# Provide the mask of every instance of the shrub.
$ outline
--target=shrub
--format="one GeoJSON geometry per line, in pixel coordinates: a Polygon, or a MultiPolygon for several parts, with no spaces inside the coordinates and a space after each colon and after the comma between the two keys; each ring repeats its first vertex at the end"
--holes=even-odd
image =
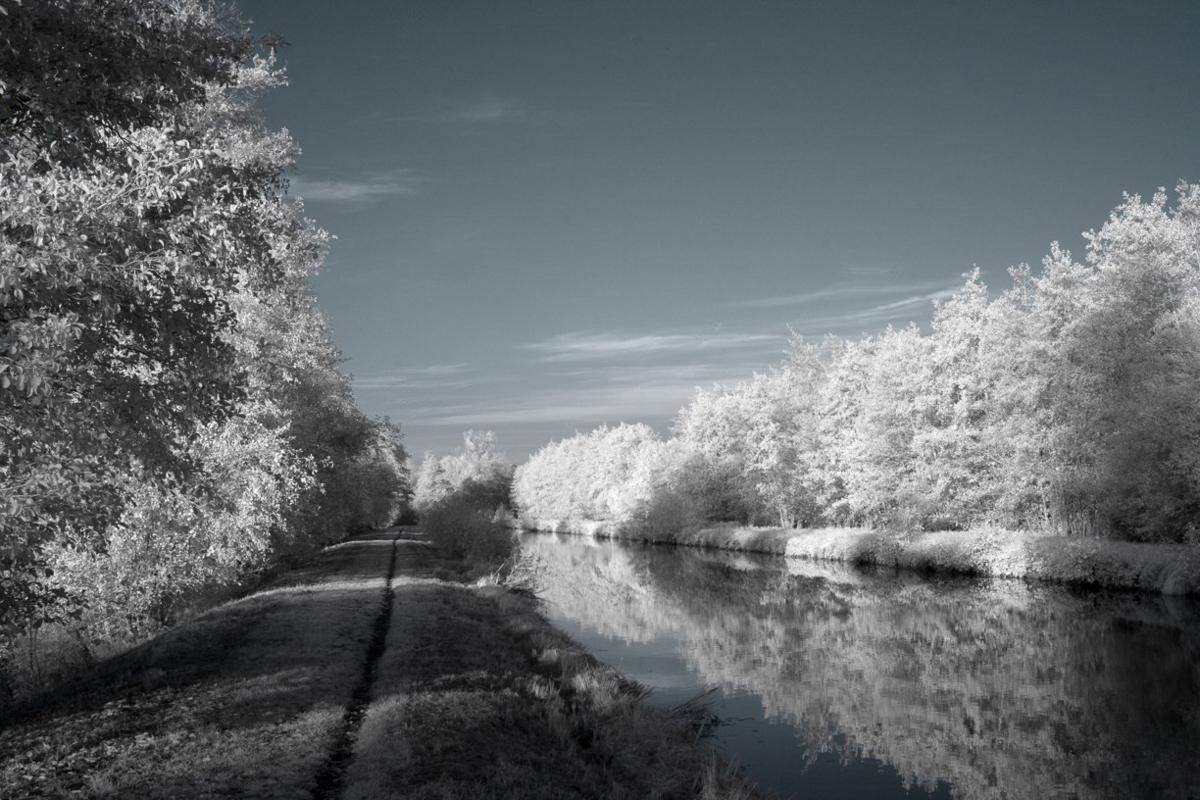
{"type": "Polygon", "coordinates": [[[703,527],[707,521],[702,505],[697,499],[685,492],[668,488],[662,488],[637,510],[629,527],[632,532],[649,541],[669,541],[684,530],[703,527]]]}
{"type": "Polygon", "coordinates": [[[504,523],[494,521],[496,508],[473,499],[469,492],[458,491],[433,504],[422,515],[424,529],[437,549],[445,556],[491,567],[497,567],[511,556],[515,547],[515,541],[511,531],[504,523]]]}

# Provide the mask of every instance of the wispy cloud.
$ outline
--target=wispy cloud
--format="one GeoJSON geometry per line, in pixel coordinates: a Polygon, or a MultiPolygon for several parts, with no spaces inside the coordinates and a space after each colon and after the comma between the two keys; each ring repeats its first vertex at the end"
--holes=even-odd
{"type": "Polygon", "coordinates": [[[542,354],[543,362],[560,362],[646,355],[665,353],[696,353],[712,351],[753,348],[779,344],[786,340],[782,335],[747,333],[669,333],[634,335],[624,335],[613,333],[595,333],[573,332],[560,335],[538,342],[521,345],[525,349],[542,354]]]}
{"type": "Polygon", "coordinates": [[[443,107],[430,113],[405,115],[397,119],[403,122],[438,123],[456,124],[471,126],[510,122],[530,117],[530,108],[524,103],[514,98],[484,97],[471,100],[443,104],[443,107]]]}
{"type": "Polygon", "coordinates": [[[417,367],[401,368],[354,377],[353,384],[356,389],[395,389],[422,390],[465,387],[473,384],[469,374],[469,365],[465,363],[458,364],[442,364],[417,367]]]}
{"type": "Polygon", "coordinates": [[[871,311],[891,311],[914,307],[941,300],[947,299],[955,294],[957,287],[953,288],[945,288],[923,294],[910,296],[896,301],[877,306],[871,311]]]}
{"type": "Polygon", "coordinates": [[[841,312],[802,317],[793,323],[794,330],[805,335],[820,335],[828,333],[845,335],[889,324],[908,321],[904,318],[919,311],[929,309],[935,301],[947,299],[955,293],[956,288],[942,288],[865,308],[851,309],[841,312]]]}
{"type": "Polygon", "coordinates": [[[660,365],[594,365],[591,369],[555,374],[554,385],[507,396],[481,396],[471,401],[448,404],[428,404],[421,408],[410,408],[408,418],[429,425],[466,427],[539,424],[560,425],[565,423],[588,427],[604,422],[669,420],[691,398],[697,388],[740,381],[770,366],[771,362],[758,361],[753,363],[712,363],[660,365]]]}
{"type": "Polygon", "coordinates": [[[667,383],[599,388],[590,386],[540,393],[534,397],[519,399],[475,409],[459,409],[431,420],[435,424],[458,426],[542,423],[576,423],[582,425],[593,425],[605,422],[640,421],[655,417],[673,416],[687,401],[694,391],[694,384],[667,383]]]}
{"type": "Polygon", "coordinates": [[[421,186],[429,181],[408,171],[401,172],[361,179],[322,179],[297,176],[290,179],[289,193],[309,201],[349,204],[362,204],[390,197],[405,196],[414,196],[420,193],[421,186]]]}
{"type": "Polygon", "coordinates": [[[826,303],[832,300],[875,297],[880,298],[898,294],[916,292],[944,291],[947,287],[944,281],[902,285],[886,284],[843,284],[807,292],[750,299],[735,302],[730,305],[743,308],[776,308],[826,303]]]}
{"type": "Polygon", "coordinates": [[[868,265],[852,265],[844,267],[841,272],[853,278],[866,278],[876,280],[880,280],[889,276],[894,276],[904,271],[900,264],[877,263],[868,265]]]}
{"type": "Polygon", "coordinates": [[[573,374],[583,376],[594,385],[669,385],[691,387],[744,379],[755,370],[761,371],[778,363],[782,359],[774,358],[769,360],[747,361],[740,359],[733,363],[702,363],[637,365],[615,364],[603,366],[589,365],[589,369],[579,371],[573,374]]]}

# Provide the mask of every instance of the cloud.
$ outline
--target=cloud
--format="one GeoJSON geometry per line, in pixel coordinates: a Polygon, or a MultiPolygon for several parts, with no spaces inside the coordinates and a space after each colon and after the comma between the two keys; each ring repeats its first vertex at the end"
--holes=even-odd
{"type": "Polygon", "coordinates": [[[757,369],[761,370],[778,363],[777,359],[770,361],[723,363],[677,364],[655,365],[611,365],[574,372],[592,383],[600,385],[653,384],[672,384],[689,386],[727,382],[731,380],[742,380],[757,369]]]}
{"type": "Polygon", "coordinates": [[[776,308],[792,306],[801,306],[843,298],[883,296],[912,292],[945,291],[946,286],[945,282],[899,285],[879,285],[861,284],[839,285],[808,292],[751,299],[735,302],[730,305],[742,308],[776,308]]]}
{"type": "Polygon", "coordinates": [[[423,390],[449,388],[459,388],[471,385],[473,381],[467,377],[469,365],[465,363],[457,364],[442,364],[419,367],[401,368],[354,377],[353,384],[355,389],[396,389],[423,390]]]}
{"type": "Polygon", "coordinates": [[[854,265],[843,268],[841,272],[856,278],[863,278],[880,279],[889,276],[893,276],[904,271],[904,267],[899,264],[894,264],[882,263],[884,264],[860,265],[854,265]]]}
{"type": "Polygon", "coordinates": [[[582,387],[539,394],[532,398],[476,409],[463,409],[428,420],[432,423],[451,426],[493,425],[535,423],[576,423],[592,425],[603,422],[642,421],[649,416],[671,416],[688,401],[695,388],[693,384],[666,383],[606,388],[582,387]]]}
{"type": "Polygon", "coordinates": [[[468,427],[531,424],[554,424],[571,423],[588,427],[604,422],[641,421],[672,418],[692,397],[697,387],[731,383],[748,379],[756,371],[769,367],[768,362],[734,364],[713,363],[655,366],[608,365],[572,372],[570,385],[526,391],[506,398],[480,397],[478,402],[428,406],[410,410],[407,419],[430,425],[468,427]]]}
{"type": "Polygon", "coordinates": [[[745,309],[791,309],[786,312],[793,317],[791,327],[802,335],[811,336],[856,334],[890,324],[906,322],[916,317],[925,318],[924,313],[930,310],[933,303],[953,296],[960,286],[961,282],[931,281],[903,284],[894,281],[867,281],[869,277],[883,278],[885,273],[882,269],[878,271],[856,270],[850,280],[804,293],[752,299],[735,302],[733,306],[745,309]]]}
{"type": "Polygon", "coordinates": [[[405,371],[411,374],[430,375],[445,375],[460,374],[469,370],[469,364],[465,363],[456,363],[454,364],[439,364],[426,366],[422,367],[408,368],[405,371]]]}
{"type": "Polygon", "coordinates": [[[463,102],[446,104],[441,110],[426,114],[405,115],[398,118],[399,121],[438,124],[454,124],[472,126],[509,122],[529,117],[529,108],[522,102],[512,98],[486,97],[463,102]]]}
{"type": "Polygon", "coordinates": [[[911,296],[897,301],[877,306],[871,311],[892,311],[941,300],[947,299],[956,293],[958,287],[953,288],[946,288],[920,295],[911,296]]]}
{"type": "Polygon", "coordinates": [[[493,123],[507,121],[523,117],[526,113],[524,106],[520,102],[510,99],[491,98],[467,104],[451,112],[447,116],[450,121],[460,122],[470,124],[493,123]]]}
{"type": "Polygon", "coordinates": [[[541,353],[543,362],[559,362],[637,356],[664,353],[696,353],[708,351],[753,348],[783,343],[785,337],[773,334],[732,333],[623,335],[612,333],[595,333],[573,332],[560,335],[538,342],[521,345],[523,349],[541,353]]]}
{"type": "Polygon", "coordinates": [[[902,321],[905,316],[928,307],[936,301],[947,299],[957,292],[957,287],[935,290],[862,309],[851,309],[844,312],[801,318],[792,325],[798,333],[808,335],[822,335],[828,333],[843,335],[902,321]]]}
{"type": "Polygon", "coordinates": [[[316,179],[297,176],[289,179],[289,193],[309,201],[348,204],[362,204],[389,197],[414,196],[420,193],[420,185],[428,181],[407,171],[360,180],[316,179]]]}

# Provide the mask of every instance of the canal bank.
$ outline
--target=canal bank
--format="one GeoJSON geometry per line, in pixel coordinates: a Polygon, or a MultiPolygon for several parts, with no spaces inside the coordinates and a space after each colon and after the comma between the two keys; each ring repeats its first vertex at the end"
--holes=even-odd
{"type": "Polygon", "coordinates": [[[518,523],[523,530],[786,556],[790,559],[839,562],[935,573],[982,576],[1180,595],[1200,595],[1200,545],[1139,543],[1080,537],[1053,536],[994,528],[981,528],[962,531],[906,532],[852,528],[799,529],[720,525],[653,533],[635,527],[587,520],[522,520],[518,523]]]}

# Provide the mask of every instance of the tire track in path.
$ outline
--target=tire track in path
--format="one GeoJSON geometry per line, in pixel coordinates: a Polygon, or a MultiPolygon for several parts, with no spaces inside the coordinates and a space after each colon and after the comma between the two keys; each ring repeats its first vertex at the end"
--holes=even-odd
{"type": "Polygon", "coordinates": [[[346,771],[353,757],[355,741],[370,702],[371,688],[375,681],[378,665],[386,647],[387,634],[390,626],[395,593],[393,583],[396,565],[398,534],[394,534],[385,584],[379,612],[375,620],[361,672],[343,716],[341,726],[325,762],[317,773],[313,797],[317,800],[337,800],[341,795],[346,771]]]}

